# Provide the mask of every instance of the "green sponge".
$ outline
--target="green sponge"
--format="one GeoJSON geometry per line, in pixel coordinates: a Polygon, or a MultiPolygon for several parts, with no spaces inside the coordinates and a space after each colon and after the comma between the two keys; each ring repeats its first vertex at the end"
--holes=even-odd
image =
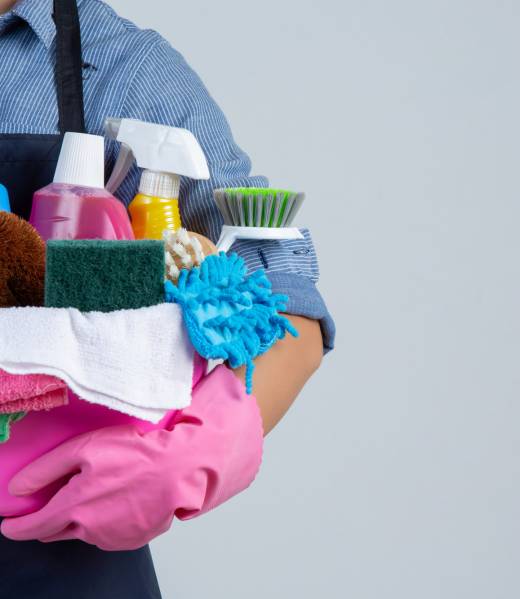
{"type": "Polygon", "coordinates": [[[133,309],[155,305],[164,302],[165,253],[164,242],[157,240],[121,241],[93,240],[55,240],[47,242],[45,289],[45,307],[76,308],[82,311],[99,311],[106,312],[123,309],[133,309]]]}

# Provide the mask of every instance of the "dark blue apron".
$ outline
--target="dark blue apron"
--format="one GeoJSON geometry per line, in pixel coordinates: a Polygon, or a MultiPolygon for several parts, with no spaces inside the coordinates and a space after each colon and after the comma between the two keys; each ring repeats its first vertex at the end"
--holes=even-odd
{"type": "MultiPolygon", "coordinates": [[[[105,552],[76,540],[47,544],[36,542],[14,542],[0,536],[0,599],[161,599],[149,548],[126,552],[105,552]]],[[[59,115],[59,135],[0,134],[0,181],[8,188],[13,212],[25,218],[29,218],[33,193],[52,181],[64,133],[68,131],[81,132],[85,131],[84,118],[80,27],[76,0],[54,0],[54,17],[57,29],[55,74],[59,115]]]]}

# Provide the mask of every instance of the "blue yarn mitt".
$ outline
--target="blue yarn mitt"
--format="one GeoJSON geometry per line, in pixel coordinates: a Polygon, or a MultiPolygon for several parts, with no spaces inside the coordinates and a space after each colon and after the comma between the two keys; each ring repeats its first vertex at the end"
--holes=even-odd
{"type": "Polygon", "coordinates": [[[234,369],[246,364],[246,388],[248,393],[252,392],[253,359],[269,349],[288,332],[297,337],[298,333],[289,321],[278,313],[286,309],[287,297],[283,295],[273,294],[271,284],[264,271],[260,269],[248,276],[244,260],[236,254],[227,255],[223,252],[218,255],[212,255],[206,258],[200,267],[181,271],[177,286],[170,281],[165,282],[166,302],[176,303],[182,308],[184,320],[190,338],[197,352],[206,359],[224,359],[234,369]]]}

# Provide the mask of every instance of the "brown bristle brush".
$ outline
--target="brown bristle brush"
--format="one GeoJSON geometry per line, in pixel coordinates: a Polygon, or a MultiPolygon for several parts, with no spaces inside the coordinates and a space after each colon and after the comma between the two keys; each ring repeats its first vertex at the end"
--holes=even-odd
{"type": "Polygon", "coordinates": [[[207,256],[218,253],[216,246],[212,241],[202,235],[181,228],[175,231],[166,230],[163,235],[163,239],[165,243],[166,278],[175,284],[177,283],[181,270],[199,267],[207,256]]]}
{"type": "Polygon", "coordinates": [[[0,307],[44,306],[45,259],[45,242],[31,225],[26,221],[11,213],[3,211],[0,214],[0,307]]]}

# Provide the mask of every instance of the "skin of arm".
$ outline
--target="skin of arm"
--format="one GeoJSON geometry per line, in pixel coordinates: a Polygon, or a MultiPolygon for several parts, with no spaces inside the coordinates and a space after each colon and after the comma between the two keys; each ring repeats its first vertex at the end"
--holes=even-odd
{"type": "Polygon", "coordinates": [[[0,0],[0,14],[3,14],[7,12],[15,5],[16,1],[17,0],[0,0]]]}
{"type": "MultiPolygon", "coordinates": [[[[266,353],[255,360],[255,370],[253,382],[253,393],[256,398],[261,413],[265,436],[269,433],[283,417],[294,401],[303,387],[320,365],[323,357],[323,344],[320,326],[317,321],[298,316],[286,315],[291,322],[299,332],[299,338],[294,338],[288,334],[285,339],[278,342],[266,353]]],[[[245,383],[245,367],[235,370],[238,377],[245,383]]]]}

